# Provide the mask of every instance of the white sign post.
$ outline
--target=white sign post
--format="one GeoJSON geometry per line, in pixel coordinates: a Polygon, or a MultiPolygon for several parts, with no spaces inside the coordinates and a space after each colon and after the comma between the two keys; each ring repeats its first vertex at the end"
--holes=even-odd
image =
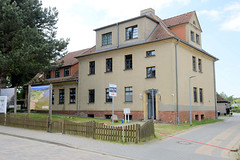
{"type": "Polygon", "coordinates": [[[112,126],[114,126],[114,97],[118,96],[117,95],[117,85],[115,84],[110,84],[109,82],[109,96],[113,97],[112,98],[112,126]]]}
{"type": "Polygon", "coordinates": [[[6,114],[7,110],[7,96],[0,96],[0,113],[2,113],[6,114]]]}
{"type": "Polygon", "coordinates": [[[125,121],[126,124],[126,116],[128,113],[128,122],[129,124],[129,120],[130,108],[124,108],[125,121]]]}

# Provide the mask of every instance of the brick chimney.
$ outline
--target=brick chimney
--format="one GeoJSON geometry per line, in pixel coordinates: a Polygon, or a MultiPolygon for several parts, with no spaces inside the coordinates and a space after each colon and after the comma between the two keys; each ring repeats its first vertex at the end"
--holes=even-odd
{"type": "Polygon", "coordinates": [[[140,11],[140,15],[144,15],[151,14],[155,15],[155,10],[151,8],[148,8],[140,11]]]}

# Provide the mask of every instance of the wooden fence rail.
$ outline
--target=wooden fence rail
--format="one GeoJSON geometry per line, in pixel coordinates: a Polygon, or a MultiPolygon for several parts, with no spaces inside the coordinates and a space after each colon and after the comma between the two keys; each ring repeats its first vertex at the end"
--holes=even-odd
{"type": "Polygon", "coordinates": [[[114,127],[106,125],[102,123],[98,123],[94,121],[83,122],[79,123],[64,119],[62,120],[53,120],[48,124],[48,118],[38,119],[33,119],[26,117],[14,117],[7,115],[6,119],[2,113],[0,116],[0,125],[4,125],[32,129],[43,130],[52,132],[53,133],[58,133],[74,135],[88,137],[96,139],[111,141],[120,141],[138,143],[141,141],[145,140],[150,137],[154,136],[154,127],[153,120],[148,121],[141,126],[139,124],[135,124],[122,126],[116,126],[114,127]],[[122,133],[124,128],[124,134],[122,133]],[[49,130],[48,129],[49,126],[49,130]]]}

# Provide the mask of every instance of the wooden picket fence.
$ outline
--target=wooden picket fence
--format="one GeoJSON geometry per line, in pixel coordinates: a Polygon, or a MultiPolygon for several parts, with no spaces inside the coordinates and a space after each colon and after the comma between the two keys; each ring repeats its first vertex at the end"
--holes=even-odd
{"type": "Polygon", "coordinates": [[[138,143],[141,141],[144,141],[150,137],[154,136],[154,127],[153,120],[148,121],[141,126],[138,124],[127,125],[121,126],[109,126],[102,123],[98,123],[94,121],[82,122],[81,123],[70,121],[65,119],[61,120],[52,120],[50,124],[48,118],[40,119],[33,119],[26,117],[14,117],[7,115],[6,119],[2,113],[0,116],[0,125],[5,125],[14,127],[18,127],[30,129],[45,130],[54,133],[58,133],[74,135],[88,137],[96,139],[104,140],[109,141],[120,141],[138,143]]]}

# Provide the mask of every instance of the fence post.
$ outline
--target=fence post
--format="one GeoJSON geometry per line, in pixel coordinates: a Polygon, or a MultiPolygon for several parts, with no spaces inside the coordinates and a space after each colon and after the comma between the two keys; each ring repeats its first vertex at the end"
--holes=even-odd
{"type": "Polygon", "coordinates": [[[93,134],[92,132],[93,136],[92,134],[93,139],[95,139],[96,127],[96,122],[94,120],[92,124],[94,125],[92,125],[93,127],[93,134]]]}
{"type": "Polygon", "coordinates": [[[65,116],[62,123],[62,134],[65,134],[65,116]]]}
{"type": "Polygon", "coordinates": [[[140,124],[136,124],[136,143],[139,143],[140,141],[140,126],[141,128],[140,124]]]}
{"type": "Polygon", "coordinates": [[[8,115],[4,114],[4,126],[8,125],[7,124],[7,116],[8,115]]]}

